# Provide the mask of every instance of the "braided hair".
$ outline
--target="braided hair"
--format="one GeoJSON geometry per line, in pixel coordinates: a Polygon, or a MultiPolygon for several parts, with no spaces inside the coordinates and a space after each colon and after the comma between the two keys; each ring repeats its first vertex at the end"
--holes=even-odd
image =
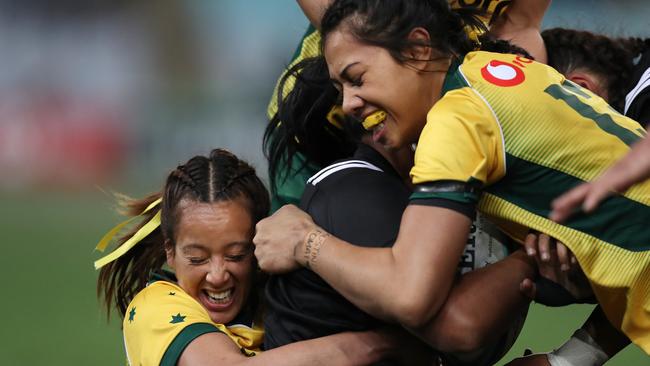
{"type": "MultiPolygon", "coordinates": [[[[102,298],[108,315],[113,304],[118,310],[120,314],[124,314],[130,302],[138,291],[145,287],[152,272],[160,271],[166,260],[165,246],[175,246],[175,229],[179,220],[177,208],[182,199],[203,203],[221,202],[241,199],[246,204],[254,223],[267,216],[270,208],[268,192],[252,167],[228,151],[221,149],[214,149],[209,156],[195,156],[186,163],[179,166],[168,175],[162,192],[150,195],[140,200],[127,199],[122,202],[123,213],[128,216],[138,216],[147,207],[161,197],[161,225],[143,239],[125,254],[102,268],[99,274],[97,288],[97,296],[102,298]]],[[[141,222],[118,240],[118,247],[130,238],[156,214],[156,210],[151,210],[144,214],[141,222]]]]}

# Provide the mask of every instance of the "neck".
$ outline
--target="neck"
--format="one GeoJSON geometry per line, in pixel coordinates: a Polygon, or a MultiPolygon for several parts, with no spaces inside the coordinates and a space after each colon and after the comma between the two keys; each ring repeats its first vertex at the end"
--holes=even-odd
{"type": "Polygon", "coordinates": [[[398,149],[388,149],[380,144],[373,141],[372,136],[365,133],[361,140],[365,144],[370,146],[386,159],[396,171],[402,179],[406,185],[412,188],[412,186],[409,174],[410,170],[413,166],[414,162],[414,153],[410,146],[406,146],[398,149]]]}

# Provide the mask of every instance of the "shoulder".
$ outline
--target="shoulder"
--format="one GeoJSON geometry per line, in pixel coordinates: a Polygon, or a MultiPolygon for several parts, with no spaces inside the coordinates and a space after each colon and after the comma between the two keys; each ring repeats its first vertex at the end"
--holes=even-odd
{"type": "Polygon", "coordinates": [[[301,205],[305,209],[316,208],[348,206],[363,202],[364,207],[372,206],[373,202],[368,202],[368,198],[375,197],[384,197],[384,201],[390,201],[391,197],[385,197],[391,195],[398,198],[403,195],[407,198],[409,193],[407,187],[390,167],[385,168],[381,165],[360,159],[349,159],[330,165],[311,177],[307,182],[301,205]]]}
{"type": "Polygon", "coordinates": [[[202,306],[175,284],[167,281],[155,281],[137,294],[129,305],[123,321],[123,331],[125,344],[128,356],[132,364],[161,364],[165,360],[173,359],[174,364],[187,344],[200,335],[213,332],[220,332],[223,326],[213,323],[202,306]]]}
{"type": "Polygon", "coordinates": [[[323,169],[307,180],[307,189],[313,191],[327,194],[333,196],[339,196],[366,189],[375,189],[386,186],[401,185],[400,180],[392,174],[386,172],[379,166],[365,160],[353,159],[349,159],[331,165],[323,169]],[[376,184],[372,187],[364,185],[368,180],[376,184]]]}

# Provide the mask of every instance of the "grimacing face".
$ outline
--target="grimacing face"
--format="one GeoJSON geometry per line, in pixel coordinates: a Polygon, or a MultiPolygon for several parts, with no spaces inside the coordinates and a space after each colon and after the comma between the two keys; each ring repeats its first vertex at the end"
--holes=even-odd
{"type": "MultiPolygon", "coordinates": [[[[389,149],[400,148],[416,142],[425,123],[427,113],[439,97],[440,90],[434,79],[440,77],[440,73],[424,71],[419,65],[397,62],[386,49],[362,43],[349,33],[346,26],[341,26],[328,35],[324,47],[324,53],[332,81],[343,94],[343,102],[342,107],[344,112],[362,121],[369,115],[378,110],[384,110],[387,115],[385,121],[372,128],[372,139],[389,149]]],[[[430,56],[414,55],[419,61],[430,56]]]]}
{"type": "Polygon", "coordinates": [[[254,226],[250,211],[242,199],[210,203],[202,203],[184,199],[177,205],[179,221],[176,226],[176,246],[167,249],[167,263],[175,271],[179,286],[204,307],[214,322],[224,324],[233,320],[246,303],[251,290],[254,274],[254,250],[252,242],[254,226]]]}

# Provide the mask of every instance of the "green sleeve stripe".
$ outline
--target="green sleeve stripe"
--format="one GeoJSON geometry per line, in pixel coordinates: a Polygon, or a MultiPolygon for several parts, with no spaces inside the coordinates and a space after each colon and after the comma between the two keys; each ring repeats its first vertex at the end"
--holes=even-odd
{"type": "Polygon", "coordinates": [[[410,199],[411,201],[419,199],[445,199],[463,203],[475,204],[478,202],[479,198],[477,194],[468,192],[415,192],[411,194],[410,199]]]}
{"type": "Polygon", "coordinates": [[[175,366],[179,360],[180,356],[189,343],[201,335],[214,332],[221,332],[221,330],[212,324],[206,323],[193,323],[184,328],[175,338],[168,347],[163,356],[160,363],[160,366],[175,366]]]}

